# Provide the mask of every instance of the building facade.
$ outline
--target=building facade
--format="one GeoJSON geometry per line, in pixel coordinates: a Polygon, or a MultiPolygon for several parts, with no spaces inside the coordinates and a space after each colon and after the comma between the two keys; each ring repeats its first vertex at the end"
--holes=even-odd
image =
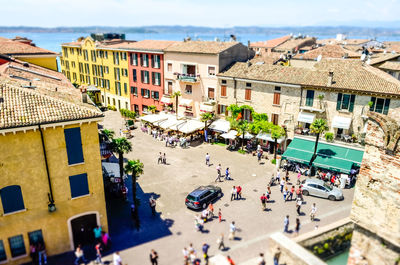
{"type": "Polygon", "coordinates": [[[55,91],[43,87],[25,88],[2,79],[0,85],[1,109],[5,110],[0,115],[0,150],[3,154],[0,166],[0,173],[2,177],[0,181],[0,263],[17,264],[29,262],[30,244],[44,244],[48,255],[54,255],[73,250],[79,244],[89,244],[93,238],[93,228],[100,224],[106,231],[108,226],[104,194],[97,122],[102,120],[103,114],[95,108],[83,103],[80,94],[76,97],[81,103],[69,101],[75,89],[63,96],[62,87],[55,91]]]}
{"type": "Polygon", "coordinates": [[[98,42],[93,40],[90,36],[75,42],[62,44],[62,52],[61,65],[62,71],[70,81],[78,85],[88,86],[92,85],[101,90],[101,101],[104,106],[112,106],[118,109],[130,109],[130,103],[129,81],[128,70],[129,66],[128,57],[128,51],[123,48],[130,41],[120,40],[114,40],[98,42]]]}
{"type": "Polygon", "coordinates": [[[197,117],[203,112],[216,112],[216,100],[218,83],[217,74],[228,66],[234,62],[246,61],[254,55],[254,52],[249,50],[246,46],[236,42],[222,42],[200,41],[187,41],[172,45],[165,49],[164,63],[165,75],[165,89],[169,91],[180,91],[182,95],[179,100],[178,114],[184,116],[197,117]]]}

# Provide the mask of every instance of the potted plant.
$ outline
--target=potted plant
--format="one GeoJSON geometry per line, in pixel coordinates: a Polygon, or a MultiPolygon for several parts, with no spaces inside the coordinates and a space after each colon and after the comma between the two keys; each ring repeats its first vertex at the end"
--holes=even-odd
{"type": "Polygon", "coordinates": [[[352,140],[353,142],[357,142],[357,136],[354,134],[352,134],[352,140]]]}
{"type": "Polygon", "coordinates": [[[326,132],[325,135],[324,135],[327,142],[333,142],[334,136],[335,135],[331,132],[326,132]]]}

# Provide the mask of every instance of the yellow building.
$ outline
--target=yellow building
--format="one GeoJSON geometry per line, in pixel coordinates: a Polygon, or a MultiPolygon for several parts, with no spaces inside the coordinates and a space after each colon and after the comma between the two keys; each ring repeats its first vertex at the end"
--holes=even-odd
{"type": "Polygon", "coordinates": [[[46,68],[51,70],[58,71],[57,60],[58,54],[54,52],[35,46],[32,42],[33,41],[25,38],[17,37],[11,40],[11,39],[0,38],[0,54],[10,56],[14,58],[46,68]]]}
{"type": "MultiPolygon", "coordinates": [[[[17,72],[8,72],[14,68],[7,67],[9,70],[3,72],[0,78],[0,151],[2,155],[0,163],[0,263],[19,264],[29,262],[30,244],[44,243],[48,255],[54,255],[72,250],[79,244],[84,244],[93,239],[93,228],[100,224],[106,231],[108,226],[105,202],[97,123],[102,120],[103,114],[95,107],[85,103],[85,95],[81,95],[79,90],[61,85],[65,82],[55,75],[41,74],[47,80],[45,84],[35,81],[28,86],[31,72],[27,72],[23,79],[8,78],[7,75],[14,76],[17,72]]],[[[20,75],[26,73],[21,71],[20,75]]]]}
{"type": "Polygon", "coordinates": [[[84,39],[80,39],[76,42],[66,43],[62,44],[62,50],[61,67],[62,71],[70,81],[79,85],[94,86],[101,90],[101,101],[104,106],[114,106],[118,109],[130,109],[130,98],[128,68],[128,55],[127,51],[123,49],[124,45],[130,42],[123,40],[95,41],[90,36],[84,39]]]}

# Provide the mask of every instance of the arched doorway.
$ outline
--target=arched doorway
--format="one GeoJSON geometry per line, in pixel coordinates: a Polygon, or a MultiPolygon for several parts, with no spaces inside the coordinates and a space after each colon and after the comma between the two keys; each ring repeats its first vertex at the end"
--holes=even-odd
{"type": "Polygon", "coordinates": [[[69,225],[71,245],[72,249],[75,249],[80,243],[82,246],[94,243],[94,236],[93,229],[99,224],[98,219],[98,212],[92,212],[90,213],[86,213],[73,217],[68,220],[68,225],[69,225]]]}

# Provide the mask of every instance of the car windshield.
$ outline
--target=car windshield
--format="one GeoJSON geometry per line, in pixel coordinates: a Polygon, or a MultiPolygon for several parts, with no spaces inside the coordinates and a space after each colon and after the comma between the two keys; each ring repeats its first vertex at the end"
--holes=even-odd
{"type": "Polygon", "coordinates": [[[192,201],[196,201],[196,198],[193,196],[192,195],[188,195],[187,198],[188,200],[192,201]]]}
{"type": "Polygon", "coordinates": [[[324,184],[323,186],[329,191],[333,190],[332,189],[330,186],[325,183],[324,184]]]}

